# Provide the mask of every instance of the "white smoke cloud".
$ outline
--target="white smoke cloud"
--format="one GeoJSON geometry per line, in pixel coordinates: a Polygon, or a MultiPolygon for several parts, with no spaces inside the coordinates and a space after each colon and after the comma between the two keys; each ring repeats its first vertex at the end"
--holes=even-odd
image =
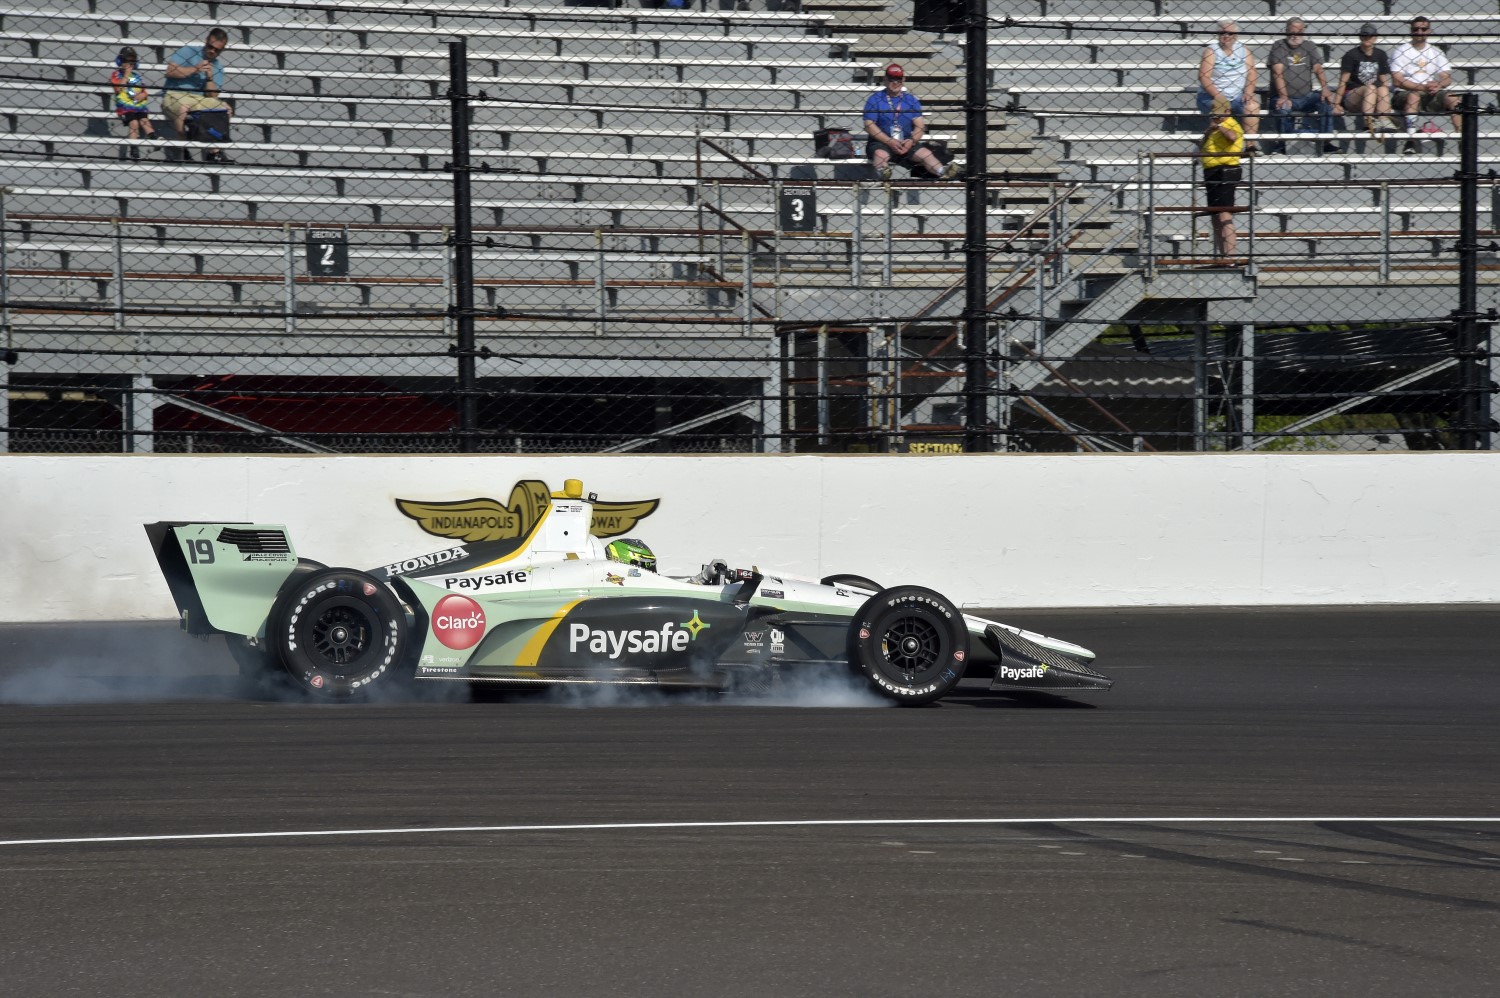
{"type": "Polygon", "coordinates": [[[729,692],[687,688],[665,688],[641,684],[559,684],[548,689],[544,696],[546,702],[570,708],[658,708],[707,705],[724,706],[807,708],[882,708],[894,706],[892,702],[878,694],[863,677],[852,673],[842,666],[824,667],[809,665],[793,665],[781,669],[766,692],[733,691],[729,692]]]}

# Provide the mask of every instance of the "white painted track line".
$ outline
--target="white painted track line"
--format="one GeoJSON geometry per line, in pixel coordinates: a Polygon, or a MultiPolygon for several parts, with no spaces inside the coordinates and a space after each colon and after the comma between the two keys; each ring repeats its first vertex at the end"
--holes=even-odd
{"type": "Polygon", "coordinates": [[[1164,816],[1158,817],[912,818],[775,820],[746,821],[625,822],[569,824],[530,824],[309,830],[41,838],[0,840],[0,847],[15,846],[257,840],[369,836],[512,833],[521,832],[583,832],[602,831],[899,826],[1007,826],[1041,824],[1088,825],[1208,824],[1212,825],[1303,824],[1326,822],[1389,824],[1399,823],[1500,824],[1500,817],[1404,816],[1306,816],[1236,817],[1164,816]]]}

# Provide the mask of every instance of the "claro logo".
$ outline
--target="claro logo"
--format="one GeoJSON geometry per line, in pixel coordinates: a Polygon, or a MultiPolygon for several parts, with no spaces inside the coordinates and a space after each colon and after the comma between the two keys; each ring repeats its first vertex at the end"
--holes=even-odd
{"type": "Polygon", "coordinates": [[[482,608],[478,603],[466,596],[451,594],[440,599],[433,610],[431,625],[433,633],[443,645],[456,650],[468,649],[477,644],[483,635],[486,627],[486,619],[482,608]]]}

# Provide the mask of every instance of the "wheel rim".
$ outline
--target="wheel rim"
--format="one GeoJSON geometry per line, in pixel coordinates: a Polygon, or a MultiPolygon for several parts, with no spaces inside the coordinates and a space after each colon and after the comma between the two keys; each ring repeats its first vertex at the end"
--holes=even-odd
{"type": "Polygon", "coordinates": [[[907,684],[916,683],[922,674],[933,669],[940,663],[943,643],[941,631],[931,622],[918,617],[905,617],[894,622],[886,628],[882,640],[882,651],[887,661],[907,684]]]}
{"type": "Polygon", "coordinates": [[[318,656],[331,665],[347,665],[362,656],[371,646],[373,630],[367,617],[351,606],[334,606],[324,609],[312,623],[309,643],[318,656]]]}

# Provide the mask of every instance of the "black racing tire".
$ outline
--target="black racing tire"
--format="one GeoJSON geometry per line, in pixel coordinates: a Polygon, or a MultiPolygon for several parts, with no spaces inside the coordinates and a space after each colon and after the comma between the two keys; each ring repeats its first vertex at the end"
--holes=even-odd
{"type": "Polygon", "coordinates": [[[850,664],[865,675],[877,692],[899,704],[916,706],[936,701],[955,688],[964,674],[969,652],[968,633],[960,611],[942,595],[921,587],[901,586],[879,592],[863,604],[850,625],[848,644],[850,664]]]}
{"type": "Polygon", "coordinates": [[[878,593],[884,588],[874,581],[862,576],[851,574],[838,574],[825,577],[820,580],[820,585],[831,586],[849,586],[878,593]]]}
{"type": "Polygon", "coordinates": [[[267,621],[267,643],[295,686],[311,697],[328,700],[350,700],[402,685],[409,667],[409,627],[404,607],[390,588],[369,574],[337,567],[294,577],[279,595],[267,621]]]}

